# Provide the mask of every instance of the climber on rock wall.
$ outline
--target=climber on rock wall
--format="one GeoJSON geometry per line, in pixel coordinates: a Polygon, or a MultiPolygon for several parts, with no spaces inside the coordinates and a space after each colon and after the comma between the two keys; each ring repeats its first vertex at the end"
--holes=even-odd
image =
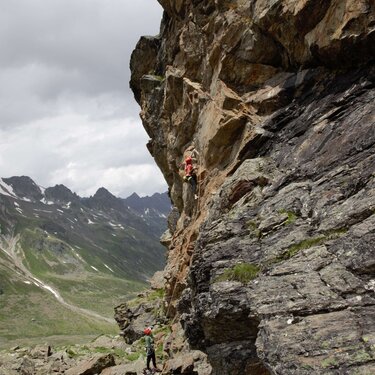
{"type": "Polygon", "coordinates": [[[195,172],[194,167],[192,163],[192,159],[191,157],[187,157],[185,160],[185,168],[184,166],[185,174],[184,179],[185,181],[190,183],[191,184],[194,195],[194,198],[197,199],[198,197],[196,193],[197,187],[197,177],[195,172]]]}
{"type": "Polygon", "coordinates": [[[199,156],[198,152],[196,151],[194,147],[191,147],[186,150],[190,152],[190,156],[185,157],[184,168],[185,173],[184,180],[184,181],[188,182],[191,184],[195,200],[196,199],[198,199],[197,190],[197,182],[198,184],[197,178],[196,169],[195,165],[197,160],[196,157],[199,156]]]}

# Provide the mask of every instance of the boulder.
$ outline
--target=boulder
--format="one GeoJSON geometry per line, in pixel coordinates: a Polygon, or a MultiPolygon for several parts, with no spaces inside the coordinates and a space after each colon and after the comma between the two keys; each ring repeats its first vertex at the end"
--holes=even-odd
{"type": "Polygon", "coordinates": [[[101,373],[105,368],[110,367],[115,365],[115,361],[112,354],[108,354],[106,355],[97,355],[89,359],[82,361],[77,365],[68,369],[65,373],[67,375],[95,375],[101,373]]]}
{"type": "Polygon", "coordinates": [[[150,284],[151,288],[155,290],[159,290],[164,288],[165,281],[164,276],[164,272],[162,271],[157,271],[150,280],[150,284]]]}
{"type": "Polygon", "coordinates": [[[141,358],[128,364],[118,365],[120,366],[115,366],[104,369],[101,373],[101,375],[136,375],[141,374],[145,366],[145,358],[141,358]]]}
{"type": "Polygon", "coordinates": [[[162,302],[160,298],[156,298],[152,301],[142,302],[138,305],[134,307],[129,307],[128,304],[124,303],[115,308],[115,319],[120,327],[121,333],[126,343],[131,344],[142,337],[143,337],[145,327],[154,326],[160,318],[162,302]]]}
{"type": "Polygon", "coordinates": [[[39,345],[35,347],[30,351],[30,357],[36,359],[47,359],[52,354],[52,350],[51,346],[47,345],[46,346],[42,345],[39,345]]]}

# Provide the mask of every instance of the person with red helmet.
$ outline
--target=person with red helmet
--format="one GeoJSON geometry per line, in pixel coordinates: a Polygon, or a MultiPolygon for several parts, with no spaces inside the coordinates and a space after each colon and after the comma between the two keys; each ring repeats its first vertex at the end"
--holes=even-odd
{"type": "Polygon", "coordinates": [[[144,329],[145,338],[146,350],[146,361],[147,371],[149,372],[151,371],[150,366],[150,365],[151,360],[154,368],[153,371],[160,372],[156,365],[156,359],[154,347],[154,340],[152,335],[152,331],[151,327],[148,327],[144,329]]]}
{"type": "Polygon", "coordinates": [[[185,168],[184,166],[185,173],[184,180],[190,183],[192,187],[194,198],[197,199],[198,197],[196,193],[197,183],[197,178],[193,164],[193,160],[191,156],[187,156],[185,160],[185,168]]]}

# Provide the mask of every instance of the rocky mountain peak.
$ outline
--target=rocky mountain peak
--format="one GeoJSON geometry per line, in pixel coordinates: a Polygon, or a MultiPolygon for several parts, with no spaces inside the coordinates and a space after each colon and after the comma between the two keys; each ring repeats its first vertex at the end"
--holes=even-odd
{"type": "Polygon", "coordinates": [[[79,200],[79,196],[75,193],[73,193],[70,189],[65,186],[61,184],[59,184],[52,187],[48,187],[50,188],[45,189],[45,196],[47,200],[51,200],[56,202],[65,203],[73,202],[79,200]]]}
{"type": "Polygon", "coordinates": [[[104,187],[100,187],[96,192],[93,197],[95,199],[110,199],[117,198],[105,188],[104,187]]]}
{"type": "Polygon", "coordinates": [[[1,178],[5,183],[11,186],[14,193],[20,198],[32,200],[39,200],[43,198],[42,192],[40,188],[30,177],[26,176],[14,176],[9,178],[1,178]]]}
{"type": "Polygon", "coordinates": [[[111,208],[116,209],[121,209],[125,208],[124,204],[121,198],[116,197],[105,188],[103,186],[97,190],[95,194],[89,198],[84,198],[84,204],[91,208],[104,209],[106,210],[111,208]]]}
{"type": "Polygon", "coordinates": [[[124,200],[125,205],[134,210],[140,213],[146,210],[154,210],[156,214],[167,215],[171,210],[171,202],[169,197],[167,193],[155,193],[151,196],[140,197],[138,194],[134,193],[124,200]]]}
{"type": "Polygon", "coordinates": [[[141,198],[140,197],[137,193],[134,192],[127,198],[130,202],[130,200],[133,201],[137,201],[141,198]]]}

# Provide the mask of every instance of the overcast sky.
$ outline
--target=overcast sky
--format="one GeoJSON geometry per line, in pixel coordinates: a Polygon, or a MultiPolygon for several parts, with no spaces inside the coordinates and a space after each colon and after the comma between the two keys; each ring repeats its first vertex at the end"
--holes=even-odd
{"type": "Polygon", "coordinates": [[[130,55],[141,35],[156,35],[159,31],[162,10],[157,0],[0,0],[0,176],[28,175],[38,184],[45,187],[63,184],[81,196],[90,196],[102,185],[117,196],[126,197],[133,192],[143,195],[166,191],[166,185],[162,176],[148,152],[145,145],[148,139],[138,115],[140,108],[134,99],[128,83],[130,78],[129,63],[130,55]]]}

